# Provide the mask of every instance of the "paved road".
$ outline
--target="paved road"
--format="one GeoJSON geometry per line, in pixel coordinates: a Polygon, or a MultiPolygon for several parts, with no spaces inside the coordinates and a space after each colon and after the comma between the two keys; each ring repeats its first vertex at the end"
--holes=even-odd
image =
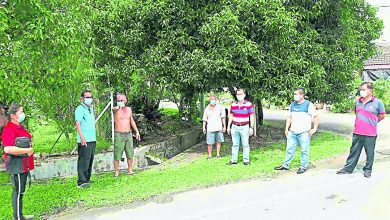
{"type": "MultiPolygon", "coordinates": [[[[390,152],[390,118],[386,118],[380,125],[380,136],[377,143],[377,152],[373,175],[370,179],[363,177],[360,164],[353,174],[340,176],[335,174],[336,170],[344,165],[346,154],[320,164],[315,168],[302,175],[298,175],[293,171],[284,172],[275,179],[260,179],[186,192],[175,195],[162,196],[145,203],[132,205],[132,208],[108,208],[88,211],[84,216],[89,216],[82,218],[76,215],[60,217],[56,219],[97,219],[101,220],[126,219],[181,219],[248,219],[277,220],[281,219],[302,220],[324,219],[386,220],[390,219],[390,160],[388,156],[390,152]]],[[[354,119],[353,115],[344,115],[320,113],[321,128],[336,131],[348,135],[350,135],[354,119]]],[[[284,120],[286,112],[268,111],[265,114],[266,119],[284,120]]]]}

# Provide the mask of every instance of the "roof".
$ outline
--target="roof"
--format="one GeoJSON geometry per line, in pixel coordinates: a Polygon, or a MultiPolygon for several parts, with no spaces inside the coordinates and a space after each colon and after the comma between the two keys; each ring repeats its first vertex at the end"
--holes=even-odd
{"type": "Polygon", "coordinates": [[[390,69],[390,45],[378,45],[377,51],[377,55],[368,60],[364,62],[364,69],[390,69]]]}

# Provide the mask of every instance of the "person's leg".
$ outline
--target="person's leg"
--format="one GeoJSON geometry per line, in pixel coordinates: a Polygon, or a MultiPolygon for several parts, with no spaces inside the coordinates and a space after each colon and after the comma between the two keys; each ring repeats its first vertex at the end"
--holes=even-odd
{"type": "Polygon", "coordinates": [[[309,162],[309,157],[310,141],[310,137],[311,139],[309,132],[305,132],[298,135],[299,146],[300,145],[301,147],[301,158],[300,167],[306,169],[308,168],[309,162]]]}
{"type": "Polygon", "coordinates": [[[207,140],[206,140],[208,147],[208,159],[211,159],[212,157],[212,145],[215,144],[216,138],[216,133],[214,132],[207,132],[207,140]]]}
{"type": "Polygon", "coordinates": [[[117,177],[120,173],[119,168],[119,164],[122,157],[123,152],[125,147],[125,141],[120,133],[115,133],[114,136],[114,176],[117,177]]]}
{"type": "Polygon", "coordinates": [[[219,159],[220,155],[220,151],[222,143],[223,141],[224,143],[224,137],[222,132],[218,132],[216,135],[216,140],[217,156],[219,159]]]}
{"type": "Polygon", "coordinates": [[[14,215],[14,219],[19,219],[17,220],[23,219],[23,196],[25,191],[27,180],[27,173],[23,173],[21,174],[16,174],[11,176],[11,178],[13,178],[14,187],[12,195],[12,203],[14,215]]]}
{"type": "Polygon", "coordinates": [[[240,130],[241,143],[243,148],[243,162],[245,163],[249,163],[250,161],[250,154],[249,137],[249,126],[242,126],[240,130]]]}
{"type": "Polygon", "coordinates": [[[287,141],[286,152],[286,156],[282,166],[286,168],[289,168],[291,161],[292,160],[298,144],[297,135],[294,133],[290,131],[289,133],[288,131],[287,141]]]}
{"type": "Polygon", "coordinates": [[[371,173],[373,165],[375,152],[376,136],[365,136],[363,137],[364,141],[364,147],[366,154],[366,163],[364,167],[363,166],[363,171],[371,173]]]}
{"type": "Polygon", "coordinates": [[[127,160],[128,168],[128,174],[133,174],[133,157],[134,153],[133,144],[132,133],[128,134],[126,138],[125,149],[126,156],[127,160]]]}
{"type": "Polygon", "coordinates": [[[84,146],[82,146],[79,142],[78,147],[78,157],[77,166],[78,178],[77,185],[79,185],[79,186],[84,183],[87,183],[87,174],[86,176],[87,170],[86,157],[87,152],[86,148],[88,147],[84,146]]]}
{"type": "Polygon", "coordinates": [[[94,157],[96,146],[96,142],[88,142],[88,147],[89,151],[88,153],[89,157],[88,160],[87,177],[87,182],[90,182],[90,180],[93,168],[91,167],[93,167],[93,163],[94,157]]]}
{"type": "Polygon", "coordinates": [[[232,162],[236,163],[238,159],[238,155],[240,140],[240,135],[238,131],[237,130],[238,127],[234,125],[233,125],[231,130],[232,144],[232,153],[231,162],[232,162]]]}
{"type": "Polygon", "coordinates": [[[346,164],[343,169],[345,171],[350,173],[353,172],[353,171],[357,164],[362,150],[363,146],[364,143],[361,135],[353,134],[352,145],[350,149],[350,153],[347,159],[346,164]]]}

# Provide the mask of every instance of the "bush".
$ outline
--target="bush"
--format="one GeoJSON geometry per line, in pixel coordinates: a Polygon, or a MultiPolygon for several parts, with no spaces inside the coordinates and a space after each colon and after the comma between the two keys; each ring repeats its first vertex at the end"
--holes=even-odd
{"type": "Polygon", "coordinates": [[[349,112],[353,110],[355,105],[355,100],[353,96],[350,96],[341,101],[333,104],[332,108],[332,112],[337,113],[344,113],[349,112]]]}
{"type": "Polygon", "coordinates": [[[390,80],[378,80],[374,82],[374,96],[383,101],[387,113],[390,113],[390,80]]]}

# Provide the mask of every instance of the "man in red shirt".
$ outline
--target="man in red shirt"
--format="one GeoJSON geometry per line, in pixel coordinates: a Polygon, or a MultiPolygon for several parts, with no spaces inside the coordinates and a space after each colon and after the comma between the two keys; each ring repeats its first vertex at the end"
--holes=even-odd
{"type": "Polygon", "coordinates": [[[16,139],[23,137],[31,140],[31,134],[19,124],[25,119],[25,115],[23,111],[23,107],[17,104],[12,104],[6,112],[6,115],[1,115],[3,119],[1,120],[0,128],[4,126],[5,122],[8,121],[1,134],[2,145],[4,148],[4,157],[6,164],[6,169],[11,175],[11,180],[13,184],[12,203],[14,215],[14,219],[30,219],[22,215],[22,211],[23,205],[22,200],[25,190],[29,171],[34,169],[33,149],[31,143],[29,148],[23,148],[15,146],[16,139]]]}

